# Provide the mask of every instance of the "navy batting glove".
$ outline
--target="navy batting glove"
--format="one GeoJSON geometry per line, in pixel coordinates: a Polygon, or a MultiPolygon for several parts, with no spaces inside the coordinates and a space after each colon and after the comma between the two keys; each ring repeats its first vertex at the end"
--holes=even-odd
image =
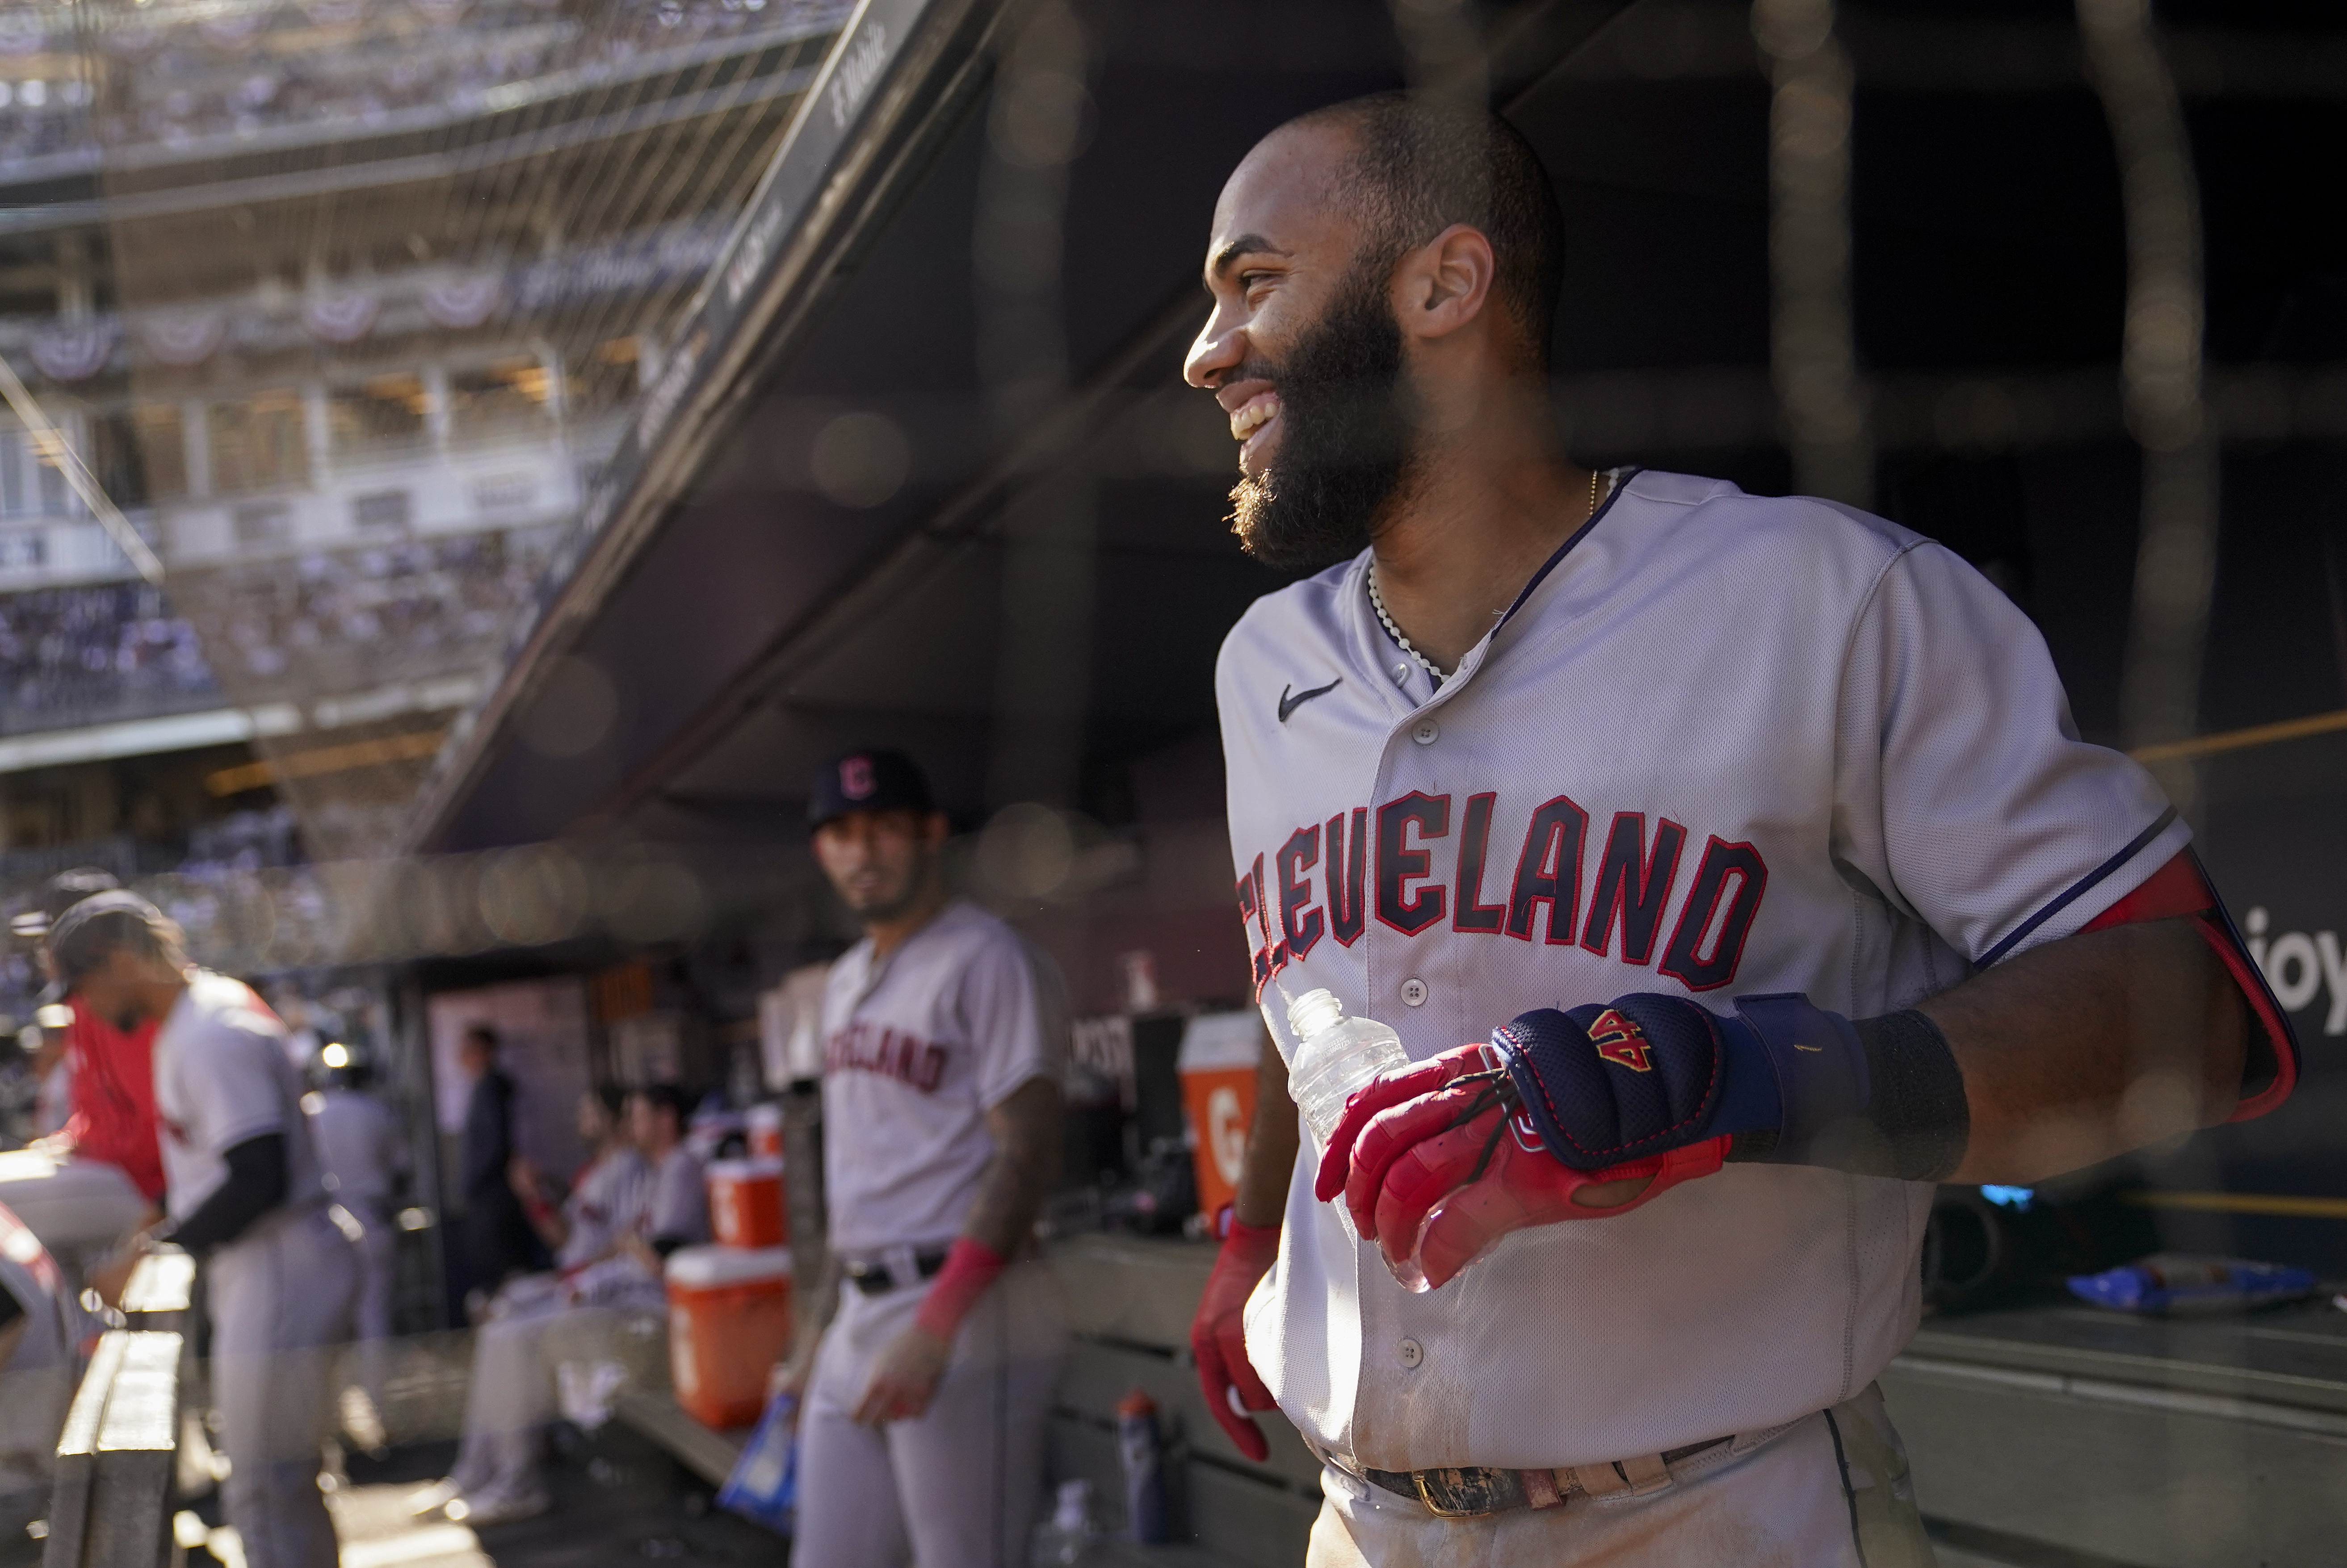
{"type": "MultiPolygon", "coordinates": [[[[1727,1135],[1740,1135],[1735,1157],[1901,1174],[1914,1163],[1884,1147],[1883,1130],[1869,1126],[1873,1079],[1863,1025],[1815,1006],[1798,992],[1736,998],[1733,1014],[1720,1015],[1686,999],[1640,992],[1606,1004],[1527,1011],[1491,1037],[1526,1112],[1552,1154],[1575,1171],[1593,1171],[1727,1135]]],[[[1922,1020],[1944,1058],[1945,1042],[1922,1020]]]]}

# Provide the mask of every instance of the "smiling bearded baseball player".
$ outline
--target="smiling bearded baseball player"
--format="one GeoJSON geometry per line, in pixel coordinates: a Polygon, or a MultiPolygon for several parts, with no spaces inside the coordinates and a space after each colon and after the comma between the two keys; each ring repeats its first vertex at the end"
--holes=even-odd
{"type": "MultiPolygon", "coordinates": [[[[1217,675],[1239,898],[1279,1046],[1278,999],[1319,988],[1398,1030],[1414,1064],[1356,1093],[1325,1152],[1307,1147],[1272,1061],[1229,1235],[1192,1332],[1210,1406],[1282,1409],[1327,1462],[1311,1563],[1920,1564],[1931,1556],[1874,1378],[1918,1323],[1918,1251],[1936,1181],[2025,1184],[2278,1103],[2294,1080],[2291,1041],[2151,778],[2124,757],[2077,740],[2042,638],[1997,590],[1942,547],[1851,508],[1676,475],[1575,467],[1553,430],[1546,359],[1564,221],[1534,153],[1502,122],[1390,96],[1337,106],[1276,130],[1238,166],[1216,206],[1205,275],[1214,310],[1186,364],[1243,439],[1234,527],[1267,564],[1338,564],[1255,604],[1226,640],[1217,675]],[[1433,1288],[1414,1295],[1388,1268],[1414,1259],[1433,1288]]],[[[1261,1432],[1233,1410],[1233,1440],[1260,1457],[1261,1432]]]]}

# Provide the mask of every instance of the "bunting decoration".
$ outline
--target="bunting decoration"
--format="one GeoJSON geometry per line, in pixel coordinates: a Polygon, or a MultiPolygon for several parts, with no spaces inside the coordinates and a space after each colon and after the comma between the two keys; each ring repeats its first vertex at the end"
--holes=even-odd
{"type": "Polygon", "coordinates": [[[304,327],[321,342],[336,344],[348,344],[363,339],[372,331],[380,311],[381,298],[372,290],[347,290],[340,292],[313,293],[304,301],[302,313],[304,327]]]}
{"type": "Polygon", "coordinates": [[[453,330],[469,329],[482,324],[494,312],[503,297],[503,278],[496,272],[485,272],[431,281],[425,285],[421,298],[424,311],[437,325],[453,330]]]}
{"type": "Polygon", "coordinates": [[[117,339],[117,326],[111,320],[99,319],[62,326],[33,335],[28,348],[35,365],[50,380],[64,383],[78,382],[97,374],[109,363],[117,339]]]}
{"type": "Polygon", "coordinates": [[[139,323],[137,330],[140,343],[148,354],[161,364],[186,368],[201,363],[218,350],[226,336],[228,319],[224,310],[182,312],[149,317],[139,323]]]}

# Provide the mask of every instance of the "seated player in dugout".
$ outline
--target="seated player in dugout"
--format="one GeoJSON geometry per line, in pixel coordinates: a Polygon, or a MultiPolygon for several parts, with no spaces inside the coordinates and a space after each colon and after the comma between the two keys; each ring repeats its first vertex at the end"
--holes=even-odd
{"type": "Polygon", "coordinates": [[[1241,440],[1233,527],[1267,565],[1327,569],[1255,603],[1225,641],[1216,672],[1238,895],[1279,1051],[1295,1050],[1280,1001],[1318,989],[1399,1030],[1410,1061],[1355,1093],[1323,1148],[1304,1147],[1281,1056],[1269,1052],[1235,1212],[1192,1335],[1206,1399],[1241,1450],[1266,1453],[1249,1410],[1280,1409],[1325,1463],[1311,1563],[1928,1563],[1902,1450],[1873,1381],[1919,1322],[1918,1255],[1936,1182],[2028,1184],[2279,1104],[2295,1079],[2294,1042],[2155,782],[2127,757],[2079,741],[2044,641],[2024,613],[1945,548],[1846,506],[1633,467],[1592,472],[1565,453],[1552,418],[1547,361],[1564,244],[1582,241],[1531,147],[1501,119],[1391,95],[1337,105],[1282,127],[1254,148],[1223,188],[1205,258],[1212,311],[1185,366],[1241,440]]]}

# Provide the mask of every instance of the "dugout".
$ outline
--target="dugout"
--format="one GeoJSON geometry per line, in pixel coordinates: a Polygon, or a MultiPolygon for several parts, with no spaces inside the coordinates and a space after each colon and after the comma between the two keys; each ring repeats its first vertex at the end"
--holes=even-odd
{"type": "MultiPolygon", "coordinates": [[[[1576,455],[1838,495],[1944,540],[1996,579],[2047,635],[2083,732],[2159,765],[2302,1033],[2308,1075],[2283,1112],[2103,1173],[2098,1204],[2063,1233],[2274,1257],[2347,1277],[2347,1156],[2333,1040],[2347,1025],[2334,876],[2347,767],[2347,218],[2321,194],[2347,129],[2347,26],[2313,4],[2166,4],[2147,34],[2121,7],[1964,0],[1866,5],[1598,3],[999,7],[977,0],[870,0],[677,334],[496,690],[459,729],[421,797],[406,847],[451,855],[562,839],[610,846],[692,879],[695,917],[647,944],[773,970],[842,935],[798,846],[801,780],[825,754],[866,741],[904,744],[928,764],[970,839],[971,876],[1055,948],[1087,1014],[1242,1002],[1246,982],[1221,840],[1210,669],[1223,630],[1276,579],[1242,559],[1218,522],[1233,459],[1217,410],[1177,384],[1205,220],[1224,172],[1262,130],[1307,106],[1407,80],[1491,93],[1549,159],[1574,235],[1557,341],[1557,403],[1576,455]],[[2146,532],[2188,561],[2178,586],[2137,570],[2146,532]]],[[[2347,1429],[2347,1341],[2323,1312],[2157,1334],[2049,1307],[1940,1327],[1916,1386],[1939,1389],[1941,1512],[1990,1561],[2047,1544],[2138,1563],[2236,1561],[2242,1542],[2309,1539],[2315,1449],[2347,1429]],[[2010,1471],[2066,1467],[2009,1436],[2107,1459],[2094,1508],[2035,1493],[2010,1471]]]]}

